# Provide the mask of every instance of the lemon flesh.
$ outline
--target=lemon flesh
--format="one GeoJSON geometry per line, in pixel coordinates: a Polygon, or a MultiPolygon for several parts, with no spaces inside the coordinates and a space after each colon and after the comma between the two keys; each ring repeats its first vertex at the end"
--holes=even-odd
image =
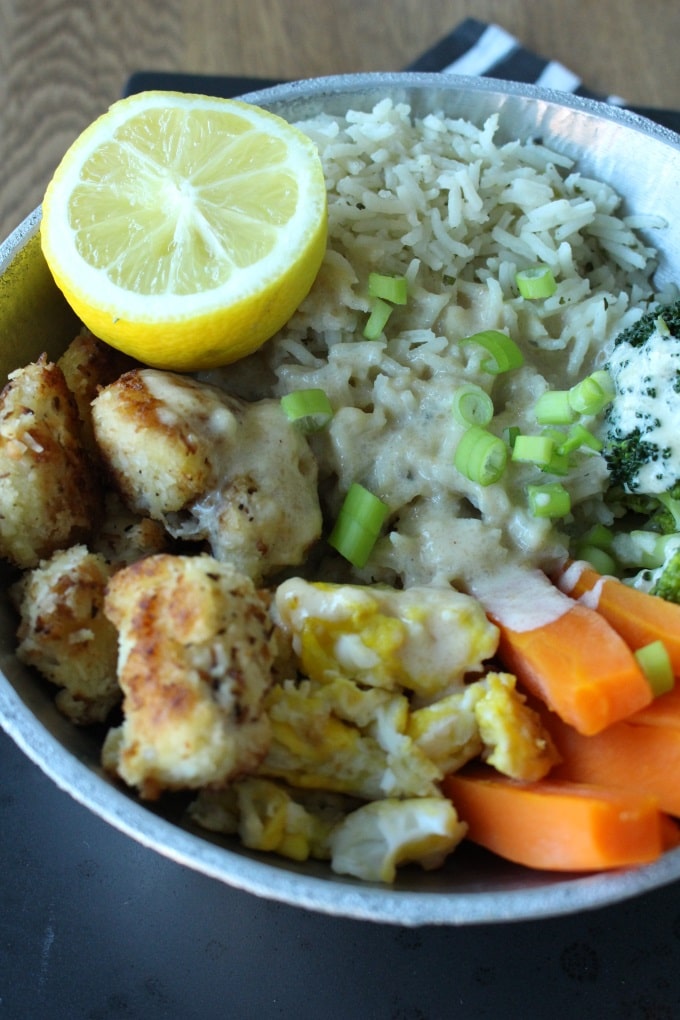
{"type": "Polygon", "coordinates": [[[323,258],[327,232],[326,190],[320,158],[311,140],[282,119],[262,109],[239,101],[163,92],[148,92],[119,101],[84,131],[67,152],[47,188],[42,208],[41,245],[52,275],[76,313],[95,335],[147,364],[168,369],[191,370],[228,363],[253,351],[285,324],[311,288],[323,258]]]}

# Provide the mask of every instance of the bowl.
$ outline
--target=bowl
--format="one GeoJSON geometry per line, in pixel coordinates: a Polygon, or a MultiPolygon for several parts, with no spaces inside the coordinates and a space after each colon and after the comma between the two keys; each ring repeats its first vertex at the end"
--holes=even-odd
{"type": "MultiPolygon", "coordinates": [[[[507,863],[471,846],[459,847],[442,870],[432,872],[404,869],[393,886],[374,885],[333,874],[324,864],[297,864],[251,852],[234,843],[191,828],[174,804],[143,804],[112,781],[99,766],[99,740],[93,733],[74,727],[54,708],[53,695],[14,655],[15,621],[7,605],[0,606],[0,723],[17,744],[61,789],[131,838],[177,862],[251,894],[322,913],[399,925],[458,925],[539,919],[599,908],[680,879],[680,848],[647,867],[593,875],[568,875],[534,871],[507,863]]],[[[680,278],[680,222],[676,213],[680,176],[680,136],[619,108],[531,86],[443,74],[381,73],[330,77],[272,87],[243,97],[293,121],[324,111],[339,115],[349,108],[369,109],[384,95],[408,103],[418,116],[434,109],[479,122],[498,111],[501,139],[535,137],[575,158],[583,172],[608,182],[624,196],[627,212],[661,215],[669,220],[669,229],[655,233],[653,242],[659,254],[658,285],[680,278]]],[[[53,283],[39,246],[40,209],[36,209],[0,247],[0,370],[3,380],[8,372],[45,352],[57,357],[75,333],[76,321],[53,283]]]]}

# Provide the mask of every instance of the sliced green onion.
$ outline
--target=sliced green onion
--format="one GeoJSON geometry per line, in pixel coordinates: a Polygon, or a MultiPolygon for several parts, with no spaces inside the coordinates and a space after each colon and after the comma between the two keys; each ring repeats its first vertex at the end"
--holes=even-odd
{"type": "Polygon", "coordinates": [[[376,298],[373,303],[369,316],[364,328],[363,333],[364,338],[371,340],[378,339],[381,335],[393,310],[393,306],[386,301],[380,298],[376,298]]]}
{"type": "Polygon", "coordinates": [[[543,473],[565,476],[569,474],[572,467],[571,460],[568,454],[561,453],[556,447],[551,457],[547,464],[541,466],[543,473]]]}
{"type": "Polygon", "coordinates": [[[515,440],[512,452],[512,461],[518,461],[532,463],[543,467],[549,463],[554,453],[554,443],[551,437],[544,436],[519,434],[515,440]]]}
{"type": "Polygon", "coordinates": [[[614,536],[613,532],[603,524],[597,523],[590,528],[582,537],[581,541],[590,546],[594,546],[605,551],[611,549],[614,536]]]}
{"type": "Polygon", "coordinates": [[[607,383],[609,377],[607,372],[597,372],[588,376],[569,389],[569,401],[573,409],[580,414],[593,415],[598,414],[612,400],[613,394],[607,383]]]}
{"type": "Polygon", "coordinates": [[[358,483],[352,483],[348,491],[328,540],[330,545],[354,566],[360,568],[365,565],[378,537],[389,511],[388,506],[374,494],[358,483]]]}
{"type": "Polygon", "coordinates": [[[405,305],[407,301],[408,291],[408,285],[406,277],[402,276],[389,276],[373,272],[369,274],[368,287],[369,296],[382,299],[398,305],[405,305]]]}
{"type": "Polygon", "coordinates": [[[634,655],[640,666],[655,697],[659,696],[672,690],[675,684],[674,672],[666,646],[661,640],[656,640],[634,651],[634,655]]]}
{"type": "Polygon", "coordinates": [[[522,433],[518,426],[508,426],[503,430],[503,434],[508,447],[512,450],[517,437],[522,433]]]}
{"type": "Polygon", "coordinates": [[[557,286],[552,270],[546,266],[537,266],[517,272],[515,279],[519,293],[524,299],[534,300],[549,297],[556,292],[557,286]]]}
{"type": "Polygon", "coordinates": [[[536,402],[534,409],[535,418],[539,424],[550,425],[563,425],[570,424],[576,421],[578,414],[571,405],[568,391],[549,390],[540,396],[536,402]]]}
{"type": "Polygon", "coordinates": [[[608,397],[611,401],[616,395],[616,387],[610,374],[607,370],[601,369],[603,370],[597,370],[590,374],[590,378],[597,383],[608,397]]]}
{"type": "Polygon", "coordinates": [[[281,406],[288,419],[305,432],[312,432],[321,429],[329,422],[333,415],[333,411],[328,396],[323,389],[310,388],[294,391],[281,397],[281,406]]]}
{"type": "Polygon", "coordinates": [[[452,410],[455,418],[462,425],[487,425],[493,417],[494,407],[491,397],[480,387],[469,383],[454,390],[452,410]]]}
{"type": "Polygon", "coordinates": [[[569,493],[560,482],[555,482],[542,485],[527,485],[527,492],[530,511],[535,517],[548,518],[558,518],[566,516],[571,510],[571,502],[569,493]]]}
{"type": "Polygon", "coordinates": [[[577,423],[570,429],[568,434],[558,448],[560,453],[569,454],[584,447],[599,453],[603,447],[602,441],[581,424],[577,423]]]}
{"type": "Polygon", "coordinates": [[[588,562],[601,576],[616,576],[618,572],[616,563],[612,556],[602,548],[595,545],[584,544],[576,546],[576,558],[588,562]]]}
{"type": "Polygon", "coordinates": [[[496,330],[486,330],[474,334],[460,340],[461,347],[471,344],[479,345],[491,355],[481,363],[481,369],[492,374],[500,374],[521,366],[524,362],[523,356],[518,346],[508,335],[496,330]]]}
{"type": "Polygon", "coordinates": [[[461,438],[454,454],[454,465],[462,474],[470,480],[484,486],[497,482],[504,472],[507,461],[507,447],[501,439],[480,426],[470,426],[461,438]]]}

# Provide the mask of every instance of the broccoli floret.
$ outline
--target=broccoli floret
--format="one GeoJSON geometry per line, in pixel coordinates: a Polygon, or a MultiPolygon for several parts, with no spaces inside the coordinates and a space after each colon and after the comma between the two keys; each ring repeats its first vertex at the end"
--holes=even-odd
{"type": "MultiPolygon", "coordinates": [[[[606,366],[615,388],[615,395],[605,412],[603,432],[603,453],[609,469],[612,487],[623,491],[626,508],[637,512],[637,507],[629,503],[625,494],[641,494],[656,497],[671,492],[676,485],[680,494],[680,438],[675,424],[680,413],[680,299],[672,304],[659,306],[645,313],[633,324],[619,334],[614,341],[606,366]]],[[[672,530],[679,530],[676,522],[672,530]]]]}
{"type": "Polygon", "coordinates": [[[614,341],[614,348],[624,344],[634,348],[643,347],[658,327],[659,319],[663,321],[669,333],[676,337],[680,337],[680,299],[672,304],[666,305],[660,305],[643,314],[637,321],[618,334],[614,341]]]}
{"type": "Polygon", "coordinates": [[[656,507],[650,515],[650,525],[656,530],[664,534],[680,532],[680,484],[676,484],[669,492],[659,494],[656,507]]]}
{"type": "Polygon", "coordinates": [[[654,582],[650,590],[652,594],[657,595],[668,601],[680,604],[680,549],[676,548],[669,556],[661,569],[656,574],[654,582]]]}
{"type": "Polygon", "coordinates": [[[612,484],[621,487],[625,490],[634,486],[641,468],[650,462],[658,459],[659,455],[658,447],[644,439],[640,428],[635,428],[632,432],[622,438],[610,435],[605,443],[604,454],[607,463],[612,484]]]}

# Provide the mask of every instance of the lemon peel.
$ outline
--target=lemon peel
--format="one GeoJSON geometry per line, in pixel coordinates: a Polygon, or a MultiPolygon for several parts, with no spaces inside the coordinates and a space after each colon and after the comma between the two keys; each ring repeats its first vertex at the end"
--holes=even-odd
{"type": "Polygon", "coordinates": [[[327,234],[327,199],[322,165],[314,143],[294,126],[264,109],[241,101],[152,90],[118,101],[81,133],[63,157],[46,190],[42,208],[41,247],[53,277],[79,318],[99,338],[150,366],[188,372],[226,364],[253,352],[285,324],[310,290],[324,256],[327,234]]]}

